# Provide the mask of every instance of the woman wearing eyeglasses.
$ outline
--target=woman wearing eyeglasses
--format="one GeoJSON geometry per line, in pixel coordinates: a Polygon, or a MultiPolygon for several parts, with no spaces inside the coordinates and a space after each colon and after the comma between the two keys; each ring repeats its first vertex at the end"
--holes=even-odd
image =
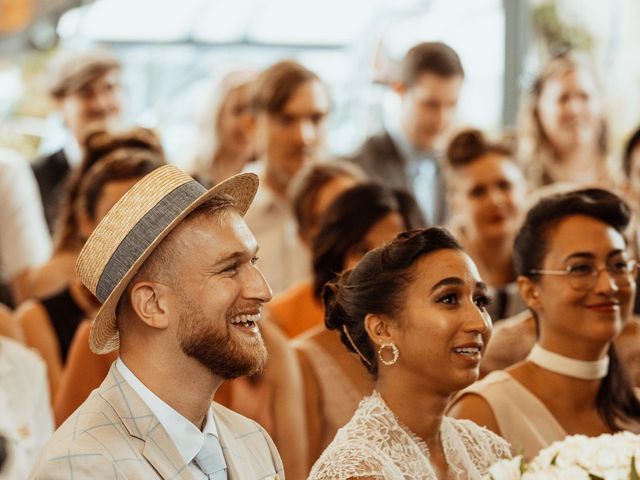
{"type": "Polygon", "coordinates": [[[529,212],[515,240],[514,257],[521,296],[537,320],[538,340],[527,359],[503,371],[495,371],[457,396],[448,412],[451,416],[470,419],[490,429],[511,443],[513,452],[532,458],[543,448],[567,435],[580,434],[591,436],[623,430],[640,431],[640,405],[612,344],[630,315],[635,289],[636,262],[629,257],[623,233],[630,220],[630,209],[624,201],[606,190],[588,189],[543,198],[529,212]]]}

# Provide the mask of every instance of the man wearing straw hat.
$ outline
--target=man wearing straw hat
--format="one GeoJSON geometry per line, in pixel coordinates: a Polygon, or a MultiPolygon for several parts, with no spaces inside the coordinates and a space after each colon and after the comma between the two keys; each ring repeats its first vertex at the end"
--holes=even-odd
{"type": "Polygon", "coordinates": [[[56,432],[44,450],[30,478],[39,479],[159,479],[224,479],[237,480],[284,479],[282,463],[275,447],[265,430],[254,422],[210,401],[223,380],[259,372],[266,362],[266,353],[257,324],[263,304],[271,299],[271,291],[255,264],[258,244],[242,218],[259,187],[257,176],[248,173],[235,176],[208,190],[172,165],[162,167],[143,178],[112,208],[92,234],[80,254],[76,267],[78,276],[102,303],[91,330],[90,345],[95,353],[106,353],[119,348],[119,356],[103,383],[56,432]]]}

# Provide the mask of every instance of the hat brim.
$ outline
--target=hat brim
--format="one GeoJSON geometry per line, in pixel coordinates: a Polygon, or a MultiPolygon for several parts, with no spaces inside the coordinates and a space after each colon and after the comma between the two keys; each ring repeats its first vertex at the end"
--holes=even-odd
{"type": "Polygon", "coordinates": [[[160,234],[154,239],[124,275],[108,296],[95,316],[91,330],[89,341],[90,349],[97,354],[106,354],[119,348],[119,339],[115,311],[122,294],[128,286],[130,281],[144,262],[164,238],[187,216],[198,207],[214,197],[224,195],[229,196],[233,201],[234,207],[243,217],[253,200],[259,185],[258,177],[251,173],[240,173],[216,185],[195,200],[190,204],[164,228],[160,234]]]}

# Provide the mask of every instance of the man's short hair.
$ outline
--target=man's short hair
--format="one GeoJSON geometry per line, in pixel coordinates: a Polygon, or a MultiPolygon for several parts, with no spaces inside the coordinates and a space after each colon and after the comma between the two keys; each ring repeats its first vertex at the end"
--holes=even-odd
{"type": "Polygon", "coordinates": [[[254,113],[266,112],[269,113],[277,113],[281,111],[299,85],[314,80],[319,80],[319,77],[313,72],[295,61],[285,60],[276,63],[264,70],[252,84],[251,92],[251,107],[254,113]]]}
{"type": "MultiPolygon", "coordinates": [[[[170,233],[165,239],[157,245],[155,249],[143,263],[129,283],[120,298],[116,307],[116,316],[118,323],[118,328],[121,328],[120,319],[121,314],[131,309],[130,298],[131,288],[137,283],[144,280],[167,281],[172,278],[173,272],[166,271],[166,267],[170,267],[175,258],[181,254],[171,247],[171,238],[180,226],[170,233]]],[[[234,206],[234,201],[230,196],[224,195],[219,195],[213,197],[189,213],[181,222],[181,224],[192,221],[201,217],[211,217],[220,219],[231,210],[236,208],[234,206]]]]}
{"type": "Polygon", "coordinates": [[[61,99],[70,94],[77,92],[94,80],[111,71],[121,69],[121,65],[117,58],[107,50],[96,48],[85,50],[75,50],[63,51],[54,58],[49,65],[47,73],[49,94],[56,99],[61,99]]]}
{"type": "Polygon", "coordinates": [[[412,86],[421,74],[430,73],[448,78],[458,76],[464,76],[464,71],[458,54],[449,46],[441,42],[423,42],[412,47],[401,61],[399,81],[406,86],[412,86]]]}

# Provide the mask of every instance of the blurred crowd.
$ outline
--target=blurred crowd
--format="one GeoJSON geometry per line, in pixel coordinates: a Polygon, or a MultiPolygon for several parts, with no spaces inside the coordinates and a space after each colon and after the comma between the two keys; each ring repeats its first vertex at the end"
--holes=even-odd
{"type": "MultiPolygon", "coordinates": [[[[306,479],[315,464],[311,478],[330,478],[331,446],[337,431],[349,423],[362,400],[375,389],[387,400],[400,391],[413,396],[421,383],[410,375],[439,368],[429,340],[413,344],[438,332],[401,322],[407,344],[390,348],[391,358],[373,350],[365,339],[376,327],[357,325],[360,283],[380,281],[380,301],[395,304],[391,294],[400,287],[384,274],[404,279],[399,257],[376,259],[365,254],[381,247],[400,257],[417,239],[401,232],[439,232],[426,227],[445,227],[453,237],[424,237],[444,249],[466,251],[484,287],[479,306],[489,326],[476,327],[484,339],[479,382],[461,380],[449,391],[448,416],[470,419],[505,438],[516,451],[532,458],[540,449],[572,432],[593,435],[626,428],[640,431],[640,404],[630,389],[640,385],[640,349],[635,284],[640,198],[640,128],[622,145],[612,145],[602,88],[588,57],[573,51],[548,59],[521,101],[517,129],[499,135],[456,123],[456,108],[466,73],[456,52],[445,43],[428,42],[416,45],[405,54],[392,87],[400,99],[399,115],[347,157],[331,158],[327,152],[326,124],[333,104],[324,80],[300,63],[285,59],[261,71],[231,70],[203,101],[198,138],[184,166],[203,186],[210,187],[241,172],[255,172],[261,183],[245,219],[259,246],[257,265],[273,292],[259,325],[269,356],[263,372],[226,381],[216,392],[215,401],[261,424],[275,442],[288,479],[306,479]],[[536,349],[543,340],[545,348],[567,356],[579,344],[581,360],[597,360],[609,351],[605,375],[583,379],[548,377],[536,370],[536,349]],[[619,325],[610,327],[581,313],[585,304],[598,312],[614,305],[619,325]],[[595,307],[575,293],[596,290],[608,282],[610,290],[595,307]],[[545,285],[547,275],[567,275],[571,289],[545,285]],[[425,365],[393,369],[395,362],[418,362],[421,347],[425,365]]],[[[123,124],[124,89],[121,64],[109,51],[94,49],[62,52],[50,63],[47,76],[49,93],[68,130],[68,141],[61,150],[28,162],[13,151],[0,150],[0,216],[0,274],[2,282],[0,321],[0,457],[6,459],[0,478],[25,479],[52,433],[102,384],[119,352],[98,355],[90,350],[89,336],[100,303],[78,278],[74,269],[79,253],[105,215],[144,176],[176,160],[165,156],[160,137],[150,129],[123,124]]]]}

